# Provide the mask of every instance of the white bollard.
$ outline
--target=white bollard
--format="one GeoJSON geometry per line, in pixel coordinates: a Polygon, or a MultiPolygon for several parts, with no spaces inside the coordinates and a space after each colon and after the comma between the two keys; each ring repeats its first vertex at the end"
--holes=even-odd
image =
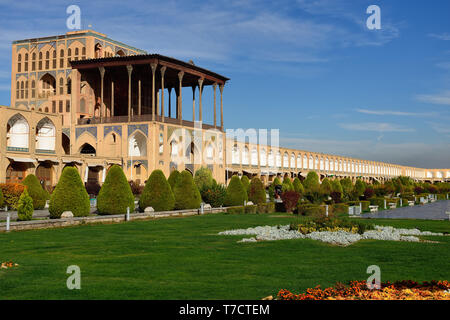
{"type": "Polygon", "coordinates": [[[384,199],[384,209],[386,210],[387,209],[386,204],[386,199],[384,199]]]}
{"type": "Polygon", "coordinates": [[[360,201],[360,212],[362,215],[363,210],[362,212],[362,203],[360,201]]]}
{"type": "Polygon", "coordinates": [[[6,226],[6,232],[9,232],[10,230],[10,214],[8,211],[7,215],[6,226]]]}
{"type": "Polygon", "coordinates": [[[401,197],[400,199],[400,207],[402,207],[403,206],[402,199],[401,197]]]}
{"type": "Polygon", "coordinates": [[[202,201],[200,209],[200,214],[203,215],[204,213],[204,204],[202,201]]]}
{"type": "Polygon", "coordinates": [[[329,208],[327,204],[326,206],[326,214],[327,218],[329,214],[329,208]]]}
{"type": "Polygon", "coordinates": [[[127,207],[126,220],[127,221],[131,220],[130,219],[130,209],[131,208],[127,207]]]}

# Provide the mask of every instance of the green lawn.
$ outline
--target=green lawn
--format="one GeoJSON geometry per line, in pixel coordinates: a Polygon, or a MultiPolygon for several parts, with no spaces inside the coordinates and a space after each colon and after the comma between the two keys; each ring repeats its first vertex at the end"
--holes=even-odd
{"type": "MultiPolygon", "coordinates": [[[[279,289],[289,289],[296,292],[318,285],[329,286],[338,281],[361,280],[367,279],[366,269],[370,265],[380,265],[382,281],[408,279],[420,281],[450,279],[450,237],[428,237],[441,243],[420,243],[390,242],[369,240],[360,242],[348,247],[336,247],[314,240],[292,240],[243,244],[235,242],[243,236],[217,236],[218,232],[230,229],[262,225],[288,224],[294,219],[280,215],[219,215],[173,218],[104,225],[88,225],[68,228],[4,233],[0,233],[0,261],[13,260],[21,265],[16,269],[0,270],[0,299],[257,299],[277,293],[279,289]],[[70,265],[78,265],[81,269],[81,290],[67,290],[66,285],[66,268],[70,265]]],[[[439,232],[450,232],[450,221],[384,220],[369,220],[376,223],[439,232]]]]}

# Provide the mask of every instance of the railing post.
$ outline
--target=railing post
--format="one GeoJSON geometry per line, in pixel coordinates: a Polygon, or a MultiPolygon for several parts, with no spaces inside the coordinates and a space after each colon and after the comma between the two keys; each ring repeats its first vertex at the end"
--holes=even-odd
{"type": "Polygon", "coordinates": [[[131,220],[130,219],[130,209],[131,208],[127,207],[126,220],[127,221],[131,220]]]}
{"type": "Polygon", "coordinates": [[[6,226],[6,232],[9,232],[10,230],[10,214],[8,211],[7,215],[6,226]]]}

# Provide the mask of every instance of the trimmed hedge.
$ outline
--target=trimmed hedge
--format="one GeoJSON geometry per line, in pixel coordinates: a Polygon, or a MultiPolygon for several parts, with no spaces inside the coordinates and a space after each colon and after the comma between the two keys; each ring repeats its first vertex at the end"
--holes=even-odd
{"type": "Polygon", "coordinates": [[[32,198],[33,202],[33,206],[35,210],[39,210],[44,209],[46,202],[49,198],[50,196],[48,192],[42,188],[42,187],[37,177],[33,174],[30,174],[26,176],[27,177],[23,180],[22,184],[27,187],[28,194],[32,198]]]}
{"type": "Polygon", "coordinates": [[[51,196],[49,210],[50,214],[50,218],[60,218],[62,213],[66,211],[71,211],[75,217],[88,216],[90,212],[90,205],[89,196],[78,173],[77,169],[70,167],[66,167],[63,171],[56,187],[51,196]]]}
{"type": "Polygon", "coordinates": [[[244,205],[245,213],[250,214],[256,214],[257,212],[257,205],[246,205],[245,207],[244,205]]]}
{"type": "Polygon", "coordinates": [[[175,209],[179,210],[192,209],[198,209],[202,201],[200,193],[197,187],[194,182],[192,175],[188,171],[184,170],[181,174],[174,187],[173,191],[175,199],[175,209]]]}
{"type": "Polygon", "coordinates": [[[244,206],[238,206],[240,207],[235,207],[227,208],[227,209],[226,213],[229,214],[243,214],[245,213],[245,209],[244,206]]]}
{"type": "Polygon", "coordinates": [[[171,187],[169,183],[166,179],[162,170],[154,170],[151,174],[145,185],[144,189],[141,195],[139,202],[139,207],[141,211],[148,207],[152,207],[156,211],[169,211],[174,209],[175,205],[175,197],[171,187]]]}
{"type": "Polygon", "coordinates": [[[109,170],[104,182],[99,192],[97,199],[97,206],[98,214],[103,215],[125,214],[127,212],[127,208],[130,208],[130,212],[135,212],[134,196],[131,188],[121,167],[117,165],[113,165],[109,170]]]}
{"type": "Polygon", "coordinates": [[[234,175],[231,179],[226,192],[224,203],[225,206],[234,206],[243,205],[246,200],[248,199],[247,197],[247,193],[241,181],[238,176],[234,175]]]}
{"type": "MultiPolygon", "coordinates": [[[[321,206],[313,204],[302,204],[297,207],[297,210],[299,215],[310,216],[314,216],[324,214],[326,214],[326,210],[325,206],[321,206]]],[[[331,213],[331,210],[330,210],[332,207],[331,206],[329,207],[329,213],[331,213]]]]}
{"type": "Polygon", "coordinates": [[[34,208],[33,200],[30,196],[27,191],[27,189],[26,188],[20,197],[18,203],[18,221],[27,221],[32,219],[34,208]]]}
{"type": "MultiPolygon", "coordinates": [[[[370,204],[373,205],[375,205],[379,207],[379,209],[384,209],[384,202],[385,198],[371,198],[370,200],[370,204]]],[[[386,205],[387,207],[387,204],[386,205]]]]}
{"type": "Polygon", "coordinates": [[[247,193],[249,192],[250,182],[249,178],[247,177],[249,176],[243,175],[241,178],[241,182],[244,188],[247,193]]]}
{"type": "Polygon", "coordinates": [[[25,186],[21,184],[11,183],[7,183],[3,184],[0,184],[0,188],[2,191],[4,202],[3,206],[8,206],[8,208],[13,210],[17,210],[17,207],[19,199],[26,187],[25,186]]]}
{"type": "Polygon", "coordinates": [[[264,186],[260,179],[256,177],[254,177],[251,181],[249,188],[248,196],[248,200],[253,202],[255,204],[265,203],[266,201],[266,194],[264,186]]]}
{"type": "Polygon", "coordinates": [[[335,204],[331,207],[333,207],[333,212],[336,214],[348,214],[349,210],[349,205],[347,204],[341,203],[337,203],[339,204],[335,204]]]}

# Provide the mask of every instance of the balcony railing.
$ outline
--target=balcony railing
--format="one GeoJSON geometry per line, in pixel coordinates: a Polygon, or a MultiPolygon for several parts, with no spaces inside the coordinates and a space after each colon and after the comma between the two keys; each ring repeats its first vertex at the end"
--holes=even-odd
{"type": "MultiPolygon", "coordinates": [[[[150,114],[146,114],[144,115],[134,115],[129,118],[128,116],[119,116],[98,118],[96,117],[88,118],[84,118],[78,119],[77,123],[78,125],[99,124],[125,123],[132,122],[146,122],[153,121],[153,116],[150,114]]],[[[155,121],[165,123],[171,124],[175,124],[194,128],[195,124],[193,121],[183,120],[181,121],[178,119],[166,117],[163,120],[162,116],[155,116],[155,121]]],[[[214,125],[207,124],[203,123],[202,126],[203,129],[211,129],[215,128],[214,125]]],[[[221,127],[215,127],[219,129],[221,127]]]]}

